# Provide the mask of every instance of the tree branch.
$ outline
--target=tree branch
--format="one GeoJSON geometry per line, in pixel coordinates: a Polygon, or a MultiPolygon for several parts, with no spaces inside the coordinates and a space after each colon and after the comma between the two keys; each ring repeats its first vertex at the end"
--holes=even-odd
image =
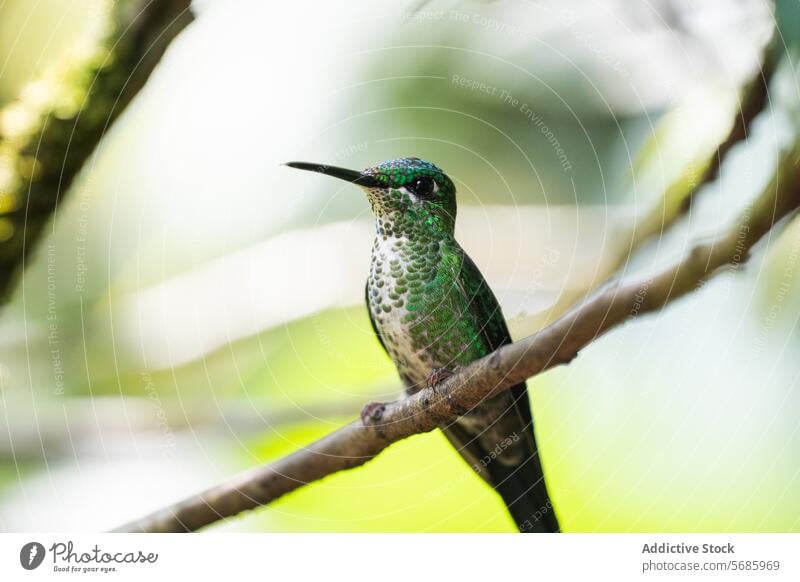
{"type": "Polygon", "coordinates": [[[726,139],[720,144],[701,178],[681,202],[679,214],[684,214],[688,211],[695,196],[702,187],[716,180],[723,163],[732,148],[742,141],[748,138],[751,125],[755,119],[768,104],[769,86],[782,55],[781,46],[778,41],[779,35],[775,34],[773,40],[765,50],[764,61],[760,69],[744,88],[741,96],[739,114],[735,117],[733,125],[726,139]]]}
{"type": "Polygon", "coordinates": [[[538,326],[542,327],[554,321],[572,306],[595,290],[610,277],[624,268],[633,254],[651,240],[659,237],[687,213],[698,192],[717,179],[721,166],[734,146],[747,138],[753,121],[767,105],[769,84],[775,72],[781,53],[776,34],[774,39],[765,49],[762,65],[750,81],[743,87],[739,104],[739,111],[728,134],[712,156],[705,161],[702,177],[687,186],[687,176],[683,175],[665,189],[660,198],[644,217],[635,219],[633,223],[622,232],[615,233],[612,239],[611,260],[603,261],[586,288],[567,290],[542,314],[538,326]]]}
{"type": "Polygon", "coordinates": [[[271,502],[289,492],[334,473],[364,464],[393,443],[412,435],[429,431],[455,419],[487,399],[527,379],[576,357],[579,351],[608,330],[636,316],[658,310],[695,289],[725,266],[735,271],[746,260],[753,245],[768,233],[776,223],[800,207],[800,148],[798,144],[784,159],[767,188],[740,216],[725,236],[695,247],[676,265],[644,281],[609,288],[574,309],[545,329],[518,342],[506,346],[464,368],[435,389],[424,389],[410,397],[387,404],[363,422],[353,422],[300,450],[271,464],[245,473],[227,482],[136,521],[124,525],[115,531],[167,532],[193,531],[223,519],[271,502]]]}
{"type": "Polygon", "coordinates": [[[110,33],[78,63],[72,62],[38,80],[38,91],[23,92],[19,100],[5,107],[0,113],[5,122],[0,127],[0,305],[6,301],[25,262],[58,204],[108,129],[126,108],[148,79],[170,43],[191,21],[190,0],[122,0],[113,3],[110,16],[110,33]],[[40,103],[42,93],[53,95],[44,103],[40,103]]]}

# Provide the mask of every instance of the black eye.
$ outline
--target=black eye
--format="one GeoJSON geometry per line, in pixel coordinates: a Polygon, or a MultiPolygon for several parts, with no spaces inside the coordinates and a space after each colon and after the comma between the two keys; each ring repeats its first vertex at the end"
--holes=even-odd
{"type": "Polygon", "coordinates": [[[421,177],[413,181],[410,188],[415,195],[420,198],[425,198],[431,195],[435,188],[435,181],[429,177],[421,177]]]}

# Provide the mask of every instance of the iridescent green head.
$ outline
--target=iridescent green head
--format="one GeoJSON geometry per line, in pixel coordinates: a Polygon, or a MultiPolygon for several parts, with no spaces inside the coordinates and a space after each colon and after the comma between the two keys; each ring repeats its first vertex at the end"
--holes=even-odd
{"type": "Polygon", "coordinates": [[[302,162],[290,162],[286,164],[291,167],[326,174],[358,185],[366,191],[380,228],[397,233],[409,234],[420,230],[453,234],[456,214],[456,193],[454,184],[444,172],[432,163],[413,157],[387,161],[361,171],[356,171],[327,165],[302,162]]]}

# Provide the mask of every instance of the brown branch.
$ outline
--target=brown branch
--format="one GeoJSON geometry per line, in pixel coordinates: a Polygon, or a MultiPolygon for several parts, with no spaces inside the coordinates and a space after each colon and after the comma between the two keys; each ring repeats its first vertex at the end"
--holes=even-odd
{"type": "Polygon", "coordinates": [[[753,245],[768,233],[777,222],[800,207],[800,146],[796,146],[776,170],[774,179],[754,203],[745,210],[727,234],[710,243],[698,245],[677,264],[645,281],[610,288],[576,308],[547,328],[518,342],[506,346],[465,368],[435,389],[425,389],[410,397],[380,407],[365,423],[358,421],[349,424],[307,447],[269,465],[252,470],[227,482],[143,518],[120,527],[117,531],[166,532],[193,531],[220,520],[271,502],[289,492],[339,471],[362,465],[393,443],[412,435],[433,430],[509,387],[572,359],[597,337],[637,315],[656,311],[695,289],[726,265],[735,270],[746,260],[753,245]]]}
{"type": "Polygon", "coordinates": [[[21,270],[57,206],[104,135],[144,85],[170,43],[191,21],[190,0],[122,0],[113,3],[110,15],[110,31],[91,54],[79,63],[71,63],[57,70],[58,83],[48,78],[56,93],[44,109],[32,99],[21,98],[3,109],[7,117],[35,118],[30,127],[7,129],[0,137],[0,161],[3,165],[0,182],[0,304],[6,301],[21,270]]]}
{"type": "Polygon", "coordinates": [[[684,214],[688,211],[697,193],[701,188],[717,179],[723,163],[732,148],[742,141],[748,138],[751,125],[760,112],[764,110],[768,103],[769,91],[769,84],[774,75],[781,53],[777,38],[766,48],[763,66],[745,87],[743,91],[740,103],[740,110],[726,139],[720,144],[701,178],[681,203],[680,213],[684,214]]]}
{"type": "MultiPolygon", "coordinates": [[[[690,188],[687,192],[675,199],[667,192],[662,200],[631,234],[630,243],[632,249],[638,248],[646,242],[662,234],[665,229],[688,211],[693,200],[700,190],[717,179],[722,165],[731,150],[738,144],[749,137],[750,128],[754,120],[767,107],[769,84],[774,74],[781,54],[778,42],[774,40],[765,48],[762,66],[742,89],[739,104],[739,111],[728,134],[709,159],[702,175],[690,188]]],[[[679,186],[674,184],[668,190],[679,186]]]]}

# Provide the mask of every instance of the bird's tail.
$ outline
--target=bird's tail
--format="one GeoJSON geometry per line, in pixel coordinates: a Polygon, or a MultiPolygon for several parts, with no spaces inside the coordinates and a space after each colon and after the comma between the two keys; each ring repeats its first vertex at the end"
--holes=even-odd
{"type": "Polygon", "coordinates": [[[548,494],[545,483],[542,469],[537,453],[536,452],[519,465],[507,466],[497,462],[491,467],[492,479],[495,489],[503,499],[519,531],[523,533],[554,533],[560,530],[553,506],[548,494]]]}
{"type": "Polygon", "coordinates": [[[523,533],[554,533],[560,530],[553,506],[548,494],[539,457],[532,434],[520,448],[526,452],[523,459],[515,458],[512,463],[501,453],[495,457],[483,447],[479,440],[474,438],[459,425],[455,423],[443,429],[444,433],[475,471],[501,495],[519,531],[523,533]]]}
{"type": "Polygon", "coordinates": [[[524,383],[511,388],[509,393],[498,395],[473,412],[469,412],[442,430],[461,455],[482,478],[498,492],[503,499],[519,531],[527,533],[544,533],[561,531],[548,493],[533,430],[533,421],[524,383]],[[503,410],[493,421],[491,427],[485,427],[486,415],[491,413],[493,408],[503,410]],[[470,421],[473,416],[477,416],[477,421],[470,421]]]}

